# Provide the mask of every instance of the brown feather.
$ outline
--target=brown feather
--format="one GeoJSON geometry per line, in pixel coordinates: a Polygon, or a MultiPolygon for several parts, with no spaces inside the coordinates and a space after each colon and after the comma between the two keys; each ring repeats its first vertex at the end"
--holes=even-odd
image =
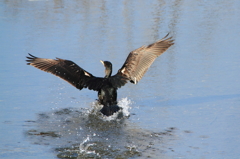
{"type": "Polygon", "coordinates": [[[105,80],[103,78],[99,78],[94,76],[80,67],[78,65],[71,61],[58,58],[54,59],[51,59],[39,58],[29,54],[28,60],[26,60],[28,65],[31,65],[43,71],[48,72],[57,76],[68,82],[72,85],[81,90],[83,88],[88,88],[92,90],[98,91],[102,86],[103,85],[105,80]]]}
{"type": "Polygon", "coordinates": [[[117,74],[120,75],[124,76],[129,79],[132,83],[136,84],[137,82],[141,80],[141,79],[148,69],[152,64],[158,56],[159,56],[167,50],[170,46],[174,44],[172,38],[172,37],[167,38],[167,36],[170,34],[167,34],[164,38],[154,43],[147,46],[143,46],[131,52],[130,53],[127,58],[121,69],[120,68],[117,74]]]}

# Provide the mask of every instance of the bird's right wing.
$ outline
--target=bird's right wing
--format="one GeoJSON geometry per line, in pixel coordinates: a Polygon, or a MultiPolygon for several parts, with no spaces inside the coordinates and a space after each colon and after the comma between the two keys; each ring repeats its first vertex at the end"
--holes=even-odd
{"type": "Polygon", "coordinates": [[[167,50],[170,46],[174,44],[172,38],[173,37],[168,37],[169,34],[168,33],[165,37],[158,41],[154,43],[147,46],[143,46],[131,52],[130,53],[127,58],[121,69],[119,69],[118,73],[114,76],[123,76],[135,84],[141,79],[148,69],[152,64],[156,58],[167,50]]]}
{"type": "Polygon", "coordinates": [[[31,65],[43,71],[51,73],[59,77],[68,82],[75,87],[79,89],[88,88],[88,89],[97,91],[101,88],[104,83],[105,78],[99,78],[94,76],[80,67],[78,65],[71,61],[58,58],[56,59],[51,59],[39,58],[29,54],[28,60],[26,60],[28,65],[31,65]]]}

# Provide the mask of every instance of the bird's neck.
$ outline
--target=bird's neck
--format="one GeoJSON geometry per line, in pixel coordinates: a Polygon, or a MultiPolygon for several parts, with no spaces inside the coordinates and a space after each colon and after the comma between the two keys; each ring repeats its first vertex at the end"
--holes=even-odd
{"type": "Polygon", "coordinates": [[[111,76],[112,72],[112,68],[106,68],[105,71],[105,77],[103,78],[109,78],[111,76]]]}

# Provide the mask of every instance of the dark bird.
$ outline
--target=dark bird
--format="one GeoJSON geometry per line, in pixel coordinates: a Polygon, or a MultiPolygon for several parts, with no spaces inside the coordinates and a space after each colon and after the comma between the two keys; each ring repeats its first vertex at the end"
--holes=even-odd
{"type": "Polygon", "coordinates": [[[101,110],[101,113],[107,116],[109,116],[116,112],[120,109],[117,105],[117,89],[125,85],[129,81],[132,83],[137,84],[157,57],[166,51],[173,43],[172,37],[168,37],[168,33],[164,38],[154,43],[147,46],[143,46],[129,53],[129,54],[125,62],[115,75],[112,76],[112,63],[108,61],[100,61],[105,67],[105,77],[95,77],[90,73],[83,69],[73,62],[68,60],[60,59],[61,58],[51,59],[39,58],[29,54],[28,60],[26,60],[28,65],[31,65],[39,69],[53,74],[59,77],[68,82],[75,87],[80,90],[84,88],[88,88],[90,90],[98,91],[98,103],[104,106],[101,110]]]}

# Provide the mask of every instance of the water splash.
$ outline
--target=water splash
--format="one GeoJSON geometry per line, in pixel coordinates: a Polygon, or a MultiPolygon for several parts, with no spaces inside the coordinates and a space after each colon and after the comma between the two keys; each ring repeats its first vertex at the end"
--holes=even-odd
{"type": "Polygon", "coordinates": [[[132,104],[131,100],[126,97],[127,98],[122,98],[122,99],[118,101],[118,106],[122,109],[110,116],[106,116],[100,113],[100,109],[101,110],[103,106],[98,104],[98,102],[97,101],[92,103],[91,108],[92,106],[92,110],[88,111],[87,113],[89,114],[98,116],[100,118],[105,121],[110,121],[119,119],[126,118],[130,116],[130,109],[131,109],[130,105],[132,104]]]}
{"type": "MultiPolygon", "coordinates": [[[[126,98],[122,98],[119,102],[119,106],[123,109],[119,112],[110,117],[107,117],[103,115],[97,110],[97,114],[91,114],[88,109],[80,108],[66,108],[39,114],[39,119],[33,124],[36,124],[37,128],[31,129],[27,132],[29,139],[34,140],[31,142],[40,145],[50,145],[54,146],[57,153],[58,158],[75,158],[79,159],[88,158],[93,158],[97,159],[104,158],[148,158],[149,154],[155,155],[160,150],[166,150],[166,143],[171,140],[175,139],[174,132],[175,128],[171,128],[161,132],[153,132],[140,128],[129,120],[125,120],[127,115],[129,117],[131,107],[130,106],[132,102],[126,98]],[[123,117],[119,119],[116,115],[122,113],[123,117]]],[[[102,106],[94,105],[100,107],[98,110],[100,110],[102,106]]],[[[155,156],[151,158],[156,158],[159,156],[155,156]]]]}
{"type": "Polygon", "coordinates": [[[80,143],[79,147],[79,151],[82,155],[83,153],[88,154],[96,154],[94,149],[94,151],[92,151],[88,150],[88,149],[90,146],[94,146],[96,144],[94,143],[88,143],[90,140],[89,136],[81,143],[80,143]]]}
{"type": "Polygon", "coordinates": [[[130,111],[129,110],[131,109],[130,105],[132,104],[131,100],[126,97],[124,98],[122,98],[118,103],[118,104],[122,109],[123,115],[127,117],[131,116],[130,115],[130,111]]]}

